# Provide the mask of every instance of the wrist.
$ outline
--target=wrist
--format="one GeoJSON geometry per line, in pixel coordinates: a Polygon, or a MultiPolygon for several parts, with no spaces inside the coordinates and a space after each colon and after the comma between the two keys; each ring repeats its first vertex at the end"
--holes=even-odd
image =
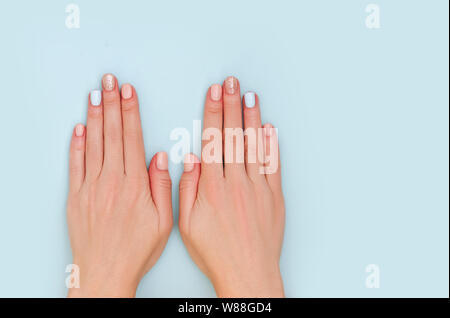
{"type": "Polygon", "coordinates": [[[68,298],[131,298],[135,297],[137,286],[135,288],[130,285],[120,284],[88,284],[78,287],[80,288],[69,288],[68,293],[68,298]]]}
{"type": "Polygon", "coordinates": [[[90,269],[80,273],[78,288],[69,288],[68,293],[68,298],[107,298],[111,297],[124,298],[128,298],[135,297],[136,290],[139,284],[139,280],[124,274],[117,274],[117,272],[106,272],[103,270],[88,268],[90,269]]]}
{"type": "Polygon", "coordinates": [[[283,284],[281,274],[278,265],[272,269],[261,273],[250,272],[246,274],[236,274],[228,273],[217,276],[217,278],[212,280],[217,297],[224,298],[281,298],[285,297],[283,284]]]}

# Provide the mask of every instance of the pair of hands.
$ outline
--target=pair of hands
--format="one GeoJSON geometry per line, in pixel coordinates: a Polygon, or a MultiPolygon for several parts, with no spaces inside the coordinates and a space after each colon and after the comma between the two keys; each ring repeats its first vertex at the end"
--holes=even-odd
{"type": "MultiPolygon", "coordinates": [[[[102,92],[93,90],[90,94],[86,127],[80,123],[74,128],[70,149],[70,182],[67,209],[69,232],[74,264],[80,268],[80,288],[69,289],[69,297],[133,297],[140,281],[156,262],[164,249],[173,225],[173,217],[171,191],[172,185],[168,169],[167,153],[159,152],[153,157],[147,170],[137,95],[132,85],[126,83],[119,89],[117,78],[107,73],[102,80],[102,92]]],[[[227,143],[225,134],[230,129],[262,128],[258,96],[252,93],[246,94],[242,107],[239,83],[235,77],[228,77],[222,85],[215,84],[210,87],[206,95],[203,124],[204,131],[218,131],[224,141],[215,142],[214,156],[220,160],[209,160],[209,146],[214,137],[203,135],[201,161],[191,153],[186,155],[183,174],[179,184],[179,228],[184,242],[193,260],[211,281],[219,297],[283,297],[284,293],[279,264],[284,228],[285,212],[281,184],[276,133],[271,125],[265,125],[261,133],[256,135],[256,143],[246,134],[238,134],[227,143]],[[277,166],[268,170],[267,162],[248,160],[250,154],[261,154],[264,159],[275,147],[277,166]],[[230,153],[245,153],[244,160],[221,160],[230,153]]]]}

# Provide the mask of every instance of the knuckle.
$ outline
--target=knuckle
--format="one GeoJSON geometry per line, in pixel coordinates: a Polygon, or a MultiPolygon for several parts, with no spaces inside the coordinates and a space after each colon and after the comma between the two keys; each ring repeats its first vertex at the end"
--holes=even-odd
{"type": "Polygon", "coordinates": [[[232,99],[228,99],[227,102],[224,103],[224,107],[227,108],[239,108],[241,107],[241,103],[239,98],[230,98],[232,99]]]}
{"type": "Polygon", "coordinates": [[[105,107],[118,107],[120,106],[120,102],[119,98],[117,94],[113,92],[114,93],[108,94],[104,93],[103,102],[105,107]]]}
{"type": "Polygon", "coordinates": [[[158,181],[158,186],[159,186],[165,189],[171,189],[172,187],[172,182],[169,176],[165,175],[159,177],[157,183],[158,181]]]}
{"type": "MultiPolygon", "coordinates": [[[[100,183],[101,181],[101,186],[105,189],[107,193],[114,193],[118,190],[119,190],[123,179],[123,175],[119,174],[114,171],[106,171],[106,170],[102,172],[100,183]]],[[[91,190],[95,190],[95,187],[91,187],[91,190]]]]}
{"type": "Polygon", "coordinates": [[[182,192],[188,191],[195,185],[195,181],[193,178],[187,177],[182,177],[182,178],[179,184],[179,191],[182,192]]]}
{"type": "Polygon", "coordinates": [[[81,175],[83,172],[84,171],[82,165],[80,164],[72,164],[71,166],[70,164],[69,171],[70,169],[70,174],[75,175],[81,175]]]}
{"type": "MultiPolygon", "coordinates": [[[[134,140],[138,140],[141,136],[141,132],[139,128],[133,126],[129,127],[128,124],[126,128],[124,128],[124,135],[128,138],[134,140]]],[[[138,146],[137,143],[136,146],[138,146]]]]}
{"type": "Polygon", "coordinates": [[[127,180],[129,184],[127,187],[128,187],[134,191],[136,191],[140,189],[145,188],[148,186],[148,178],[147,173],[142,173],[137,176],[133,176],[127,175],[127,180]]]}
{"type": "Polygon", "coordinates": [[[244,116],[246,120],[250,120],[250,121],[254,122],[260,118],[260,114],[259,113],[255,107],[251,108],[244,107],[244,116]]]}
{"type": "Polygon", "coordinates": [[[95,106],[93,106],[88,108],[88,119],[92,119],[94,120],[101,119],[102,117],[102,112],[101,107],[95,106]]]}
{"type": "Polygon", "coordinates": [[[206,113],[214,115],[221,114],[222,112],[222,105],[218,103],[209,103],[211,104],[207,104],[205,108],[206,112],[206,113]]]}
{"type": "Polygon", "coordinates": [[[110,129],[107,134],[107,138],[111,143],[116,144],[120,143],[122,142],[122,138],[121,129],[117,126],[119,125],[111,125],[110,129]]]}
{"type": "Polygon", "coordinates": [[[134,112],[138,109],[136,101],[132,100],[128,101],[122,101],[122,111],[125,113],[134,112]]]}

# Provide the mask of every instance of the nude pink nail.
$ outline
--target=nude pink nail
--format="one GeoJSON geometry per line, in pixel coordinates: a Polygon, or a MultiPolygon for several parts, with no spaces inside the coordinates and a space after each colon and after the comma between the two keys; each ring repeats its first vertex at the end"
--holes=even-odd
{"type": "Polygon", "coordinates": [[[267,137],[269,137],[273,135],[274,134],[274,130],[275,128],[270,124],[265,124],[264,127],[264,132],[267,137]]]}
{"type": "Polygon", "coordinates": [[[211,99],[214,101],[220,101],[220,100],[222,96],[222,87],[218,84],[213,84],[211,87],[211,99]]]}
{"type": "Polygon", "coordinates": [[[190,172],[194,169],[194,165],[196,160],[194,155],[190,154],[186,154],[184,158],[184,172],[190,172]]]}
{"type": "Polygon", "coordinates": [[[124,99],[130,99],[132,96],[132,88],[130,84],[124,84],[122,87],[121,92],[123,100],[124,99]]]}
{"type": "Polygon", "coordinates": [[[75,128],[75,134],[78,138],[79,137],[83,136],[84,132],[84,125],[80,124],[77,124],[75,128]]]}
{"type": "Polygon", "coordinates": [[[159,170],[168,170],[168,156],[166,152],[159,152],[158,154],[157,152],[156,165],[159,170]]]}

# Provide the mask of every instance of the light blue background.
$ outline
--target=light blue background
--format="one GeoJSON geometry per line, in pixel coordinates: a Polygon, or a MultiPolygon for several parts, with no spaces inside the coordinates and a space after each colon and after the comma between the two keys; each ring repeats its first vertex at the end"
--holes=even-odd
{"type": "MultiPolygon", "coordinates": [[[[65,267],[71,260],[65,214],[68,177],[68,145],[73,126],[85,120],[88,90],[99,88],[102,73],[113,72],[122,82],[132,82],[136,87],[140,97],[147,161],[156,151],[169,151],[174,142],[169,139],[170,131],[178,126],[192,130],[192,120],[201,118],[204,95],[208,86],[232,74],[240,79],[243,90],[253,90],[260,94],[264,122],[270,121],[279,128],[283,169],[283,181],[287,207],[287,220],[281,265],[287,295],[298,297],[413,297],[449,297],[449,143],[448,1],[335,1],[236,1],[101,1],[73,0],[81,9],[81,28],[69,30],[65,25],[67,1],[3,1],[0,5],[0,90],[1,96],[0,155],[0,297],[65,297],[65,267]],[[381,29],[372,30],[365,27],[365,6],[371,2],[379,4],[381,9],[381,29]],[[367,289],[365,267],[369,264],[380,265],[380,289],[367,289]]],[[[141,283],[138,292],[139,297],[215,296],[212,286],[191,261],[175,227],[161,259],[141,283]]],[[[176,194],[182,165],[170,164],[176,194]]],[[[178,206],[175,194],[176,217],[178,206]]]]}

